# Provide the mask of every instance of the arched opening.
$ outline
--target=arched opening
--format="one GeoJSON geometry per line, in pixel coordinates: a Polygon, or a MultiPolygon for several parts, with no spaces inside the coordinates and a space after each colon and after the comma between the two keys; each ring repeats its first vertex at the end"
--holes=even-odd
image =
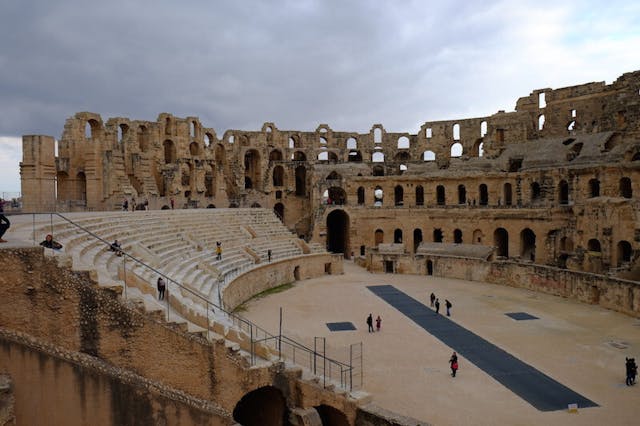
{"type": "Polygon", "coordinates": [[[459,229],[455,229],[454,232],[454,243],[458,244],[462,244],[463,242],[462,231],[459,229]]]}
{"type": "Polygon", "coordinates": [[[335,210],[328,214],[326,223],[327,229],[327,250],[334,253],[343,253],[344,257],[348,259],[350,257],[349,244],[349,216],[342,210],[335,210]]]}
{"type": "Polygon", "coordinates": [[[199,154],[199,147],[198,143],[194,142],[191,142],[189,146],[189,151],[191,156],[198,156],[199,154]]]}
{"type": "Polygon", "coordinates": [[[302,166],[298,166],[295,170],[295,196],[306,196],[306,169],[302,166]]]}
{"type": "Polygon", "coordinates": [[[339,426],[351,426],[345,414],[341,411],[333,407],[324,404],[314,407],[318,413],[321,419],[322,425],[339,426]]]}
{"type": "Polygon", "coordinates": [[[458,185],[458,204],[462,205],[466,204],[466,191],[465,186],[461,184],[462,185],[458,185]]]}
{"type": "Polygon", "coordinates": [[[117,136],[119,145],[120,143],[121,145],[128,136],[129,127],[125,124],[120,124],[118,127],[118,136],[117,136]]]}
{"type": "Polygon", "coordinates": [[[327,204],[342,205],[346,204],[346,193],[343,188],[337,187],[330,187],[328,190],[328,195],[327,204]]]}
{"type": "Polygon", "coordinates": [[[245,185],[245,188],[249,189],[252,188],[257,188],[259,184],[261,179],[260,170],[260,155],[257,150],[252,149],[245,152],[244,159],[245,182],[248,177],[251,184],[250,186],[245,185]]]}
{"type": "Polygon", "coordinates": [[[617,247],[617,267],[620,267],[631,262],[632,250],[631,244],[627,241],[622,240],[618,242],[617,247]]]}
{"type": "Polygon", "coordinates": [[[629,199],[632,198],[632,188],[631,181],[628,177],[624,177],[620,179],[619,186],[619,192],[621,197],[629,199]]]}
{"type": "Polygon", "coordinates": [[[437,205],[445,205],[446,200],[445,199],[445,190],[444,186],[440,185],[438,185],[436,189],[436,199],[437,205]]]}
{"type": "Polygon", "coordinates": [[[512,204],[512,185],[509,183],[505,183],[503,187],[503,192],[504,202],[506,206],[511,206],[512,204]]]}
{"type": "Polygon", "coordinates": [[[266,386],[245,394],[236,405],[233,411],[233,419],[244,426],[280,426],[288,423],[288,412],[285,399],[280,390],[272,386],[266,386]]]}
{"type": "Polygon", "coordinates": [[[383,205],[383,200],[384,194],[382,188],[379,186],[377,186],[374,191],[374,206],[375,206],[379,207],[383,205]]]}
{"type": "Polygon", "coordinates": [[[328,176],[327,174],[326,180],[340,180],[342,179],[341,175],[334,170],[328,176]]]}
{"type": "Polygon", "coordinates": [[[372,156],[372,162],[376,163],[379,162],[384,162],[384,157],[385,159],[384,153],[377,151],[378,152],[374,152],[372,156]]]}
{"type": "Polygon", "coordinates": [[[530,189],[531,195],[531,200],[532,202],[536,202],[540,200],[541,198],[541,188],[538,182],[532,182],[531,185],[530,189]]]}
{"type": "Polygon", "coordinates": [[[145,152],[148,150],[150,143],[150,134],[148,128],[145,126],[139,126],[137,130],[137,140],[139,149],[141,152],[145,152]]]}
{"type": "Polygon", "coordinates": [[[539,131],[543,130],[545,121],[545,117],[544,114],[540,114],[538,118],[538,129],[539,131]]]}
{"type": "Polygon", "coordinates": [[[365,204],[365,191],[364,187],[359,187],[357,190],[357,201],[358,205],[362,205],[365,204]]]}
{"type": "Polygon", "coordinates": [[[416,206],[423,206],[424,204],[424,188],[420,185],[418,185],[415,190],[415,198],[416,206]]]}
{"type": "Polygon", "coordinates": [[[432,260],[427,260],[426,265],[427,275],[431,276],[432,274],[433,276],[433,264],[432,260]]]}
{"type": "Polygon", "coordinates": [[[461,157],[463,153],[463,148],[462,144],[458,142],[453,144],[452,145],[450,149],[450,156],[453,158],[461,157]]]}
{"type": "Polygon", "coordinates": [[[175,162],[176,160],[176,151],[175,144],[170,140],[166,140],[163,142],[164,154],[164,158],[165,164],[171,164],[175,162]]]}
{"type": "Polygon", "coordinates": [[[278,217],[283,224],[284,222],[284,217],[285,219],[284,212],[284,207],[283,203],[276,203],[273,208],[274,212],[278,217]]]}
{"type": "Polygon", "coordinates": [[[80,200],[84,202],[86,202],[87,198],[86,180],[86,176],[84,172],[79,172],[76,177],[76,200],[80,200]]]}
{"type": "Polygon", "coordinates": [[[300,151],[295,151],[293,155],[293,161],[306,161],[306,155],[304,152],[300,151]]]}
{"type": "Polygon", "coordinates": [[[601,252],[601,245],[598,239],[590,239],[588,242],[588,251],[593,252],[601,252]]]}
{"type": "Polygon", "coordinates": [[[403,241],[403,231],[400,229],[395,229],[394,232],[394,244],[401,244],[403,241]]]}
{"type": "Polygon", "coordinates": [[[363,160],[361,152],[356,150],[353,150],[349,152],[347,161],[350,162],[362,162],[363,160]]]}
{"type": "Polygon", "coordinates": [[[589,189],[590,197],[599,197],[600,195],[600,184],[599,180],[594,178],[594,179],[589,180],[589,189]]]}
{"type": "Polygon", "coordinates": [[[479,205],[482,206],[487,206],[489,202],[488,197],[488,189],[486,184],[481,184],[479,187],[479,205]]]}
{"type": "Polygon", "coordinates": [[[508,252],[509,254],[508,245],[508,232],[503,228],[497,228],[494,232],[494,245],[496,248],[496,256],[501,257],[508,258],[508,252]]]}
{"type": "Polygon", "coordinates": [[[569,186],[566,180],[561,180],[559,183],[558,192],[558,196],[559,204],[563,205],[567,205],[569,202],[569,186]]]}
{"type": "Polygon", "coordinates": [[[215,175],[214,170],[212,164],[205,164],[205,197],[213,197],[215,194],[215,175]]]}
{"type": "Polygon", "coordinates": [[[357,140],[353,137],[351,137],[347,139],[346,144],[346,148],[349,150],[356,150],[357,148],[357,140]]]}
{"type": "Polygon", "coordinates": [[[482,240],[483,234],[481,230],[477,229],[473,231],[473,237],[472,244],[482,244],[482,240]]]}
{"type": "Polygon", "coordinates": [[[85,127],[85,137],[89,139],[95,139],[99,136],[101,128],[100,124],[97,120],[91,119],[89,119],[86,124],[85,127]]]}
{"type": "Polygon", "coordinates": [[[282,155],[281,151],[276,149],[277,150],[272,150],[269,155],[269,160],[270,162],[277,161],[282,161],[283,156],[282,155]]]}
{"type": "Polygon", "coordinates": [[[376,247],[384,242],[384,231],[380,229],[377,229],[374,234],[374,239],[375,245],[376,247]]]}
{"type": "Polygon", "coordinates": [[[255,203],[252,203],[250,207],[253,208],[261,208],[261,205],[257,202],[253,202],[255,203]]]}
{"type": "Polygon", "coordinates": [[[406,149],[410,148],[410,143],[409,138],[405,136],[402,136],[398,138],[397,144],[397,148],[400,149],[406,149]]]}
{"type": "Polygon", "coordinates": [[[415,228],[413,232],[413,252],[415,253],[422,242],[423,241],[422,230],[418,228],[415,228]]]}
{"type": "Polygon", "coordinates": [[[520,243],[521,247],[520,250],[520,255],[523,260],[531,261],[535,261],[536,237],[535,233],[529,228],[526,228],[520,232],[520,243]]]}
{"type": "Polygon", "coordinates": [[[372,175],[375,176],[384,176],[384,170],[383,166],[377,165],[373,167],[372,171],[372,175]]]}
{"type": "Polygon", "coordinates": [[[394,189],[394,200],[395,206],[402,206],[403,204],[403,188],[401,185],[397,185],[394,189]]]}
{"type": "Polygon", "coordinates": [[[213,204],[209,204],[205,207],[208,209],[214,209],[217,207],[213,204]]]}
{"type": "Polygon", "coordinates": [[[284,168],[279,165],[274,167],[272,175],[272,180],[274,188],[275,187],[283,186],[284,184],[284,168]]]}
{"type": "Polygon", "coordinates": [[[432,162],[436,160],[436,156],[434,152],[429,150],[423,152],[423,161],[426,162],[432,162]]]}
{"type": "Polygon", "coordinates": [[[460,126],[457,122],[456,124],[454,124],[452,129],[453,131],[453,140],[460,140],[460,126]]]}
{"type": "Polygon", "coordinates": [[[435,228],[433,232],[433,242],[440,243],[444,242],[443,241],[443,233],[442,229],[438,228],[435,228]]]}

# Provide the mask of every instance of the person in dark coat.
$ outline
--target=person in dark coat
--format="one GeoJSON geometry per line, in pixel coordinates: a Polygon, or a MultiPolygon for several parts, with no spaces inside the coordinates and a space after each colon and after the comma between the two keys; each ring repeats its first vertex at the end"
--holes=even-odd
{"type": "Polygon", "coordinates": [[[451,370],[452,371],[451,374],[453,378],[454,376],[455,378],[458,367],[458,360],[456,352],[454,351],[449,361],[451,370]]]}
{"type": "Polygon", "coordinates": [[[626,386],[630,386],[635,384],[635,380],[637,373],[637,365],[634,358],[625,358],[626,360],[626,386]]]}
{"type": "Polygon", "coordinates": [[[8,242],[2,238],[5,233],[10,227],[10,222],[8,218],[4,215],[4,211],[3,207],[4,203],[4,200],[0,198],[0,243],[3,243],[8,242]]]}
{"type": "Polygon", "coordinates": [[[47,234],[44,241],[41,242],[40,245],[46,248],[57,250],[61,249],[63,247],[62,244],[61,244],[54,240],[52,235],[51,234],[47,234]]]}
{"type": "Polygon", "coordinates": [[[433,307],[434,307],[434,303],[436,298],[435,294],[432,292],[430,296],[430,306],[433,307]]]}
{"type": "Polygon", "coordinates": [[[159,300],[164,300],[164,297],[166,288],[166,284],[163,279],[162,277],[158,277],[157,283],[158,297],[159,300]]]}
{"type": "Polygon", "coordinates": [[[435,313],[438,314],[439,314],[440,303],[438,298],[436,298],[435,303],[435,313]]]}
{"type": "Polygon", "coordinates": [[[371,313],[370,313],[366,320],[368,327],[368,332],[374,332],[373,323],[373,318],[371,313]]]}
{"type": "Polygon", "coordinates": [[[450,316],[450,310],[452,306],[451,302],[446,299],[445,298],[446,315],[449,316],[450,316]]]}

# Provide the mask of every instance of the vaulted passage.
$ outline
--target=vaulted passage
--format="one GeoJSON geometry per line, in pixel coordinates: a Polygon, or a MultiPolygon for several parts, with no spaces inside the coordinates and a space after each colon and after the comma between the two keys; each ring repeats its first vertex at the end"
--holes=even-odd
{"type": "Polygon", "coordinates": [[[244,426],[279,426],[288,424],[287,419],[287,410],[284,398],[282,394],[277,388],[270,386],[266,386],[250,392],[243,396],[242,398],[236,405],[233,412],[233,419],[244,426]]]}
{"type": "Polygon", "coordinates": [[[334,253],[344,253],[345,259],[350,257],[348,248],[349,224],[349,216],[342,210],[336,210],[327,215],[327,250],[334,253]]]}

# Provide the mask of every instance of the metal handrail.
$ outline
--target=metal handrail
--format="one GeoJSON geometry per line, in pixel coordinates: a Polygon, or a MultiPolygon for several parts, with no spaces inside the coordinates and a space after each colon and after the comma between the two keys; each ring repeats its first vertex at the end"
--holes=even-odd
{"type": "MultiPolygon", "coordinates": [[[[167,305],[167,321],[169,321],[170,309],[169,284],[173,283],[196,298],[205,303],[205,308],[207,312],[207,338],[209,338],[211,325],[208,316],[210,306],[222,313],[234,324],[238,323],[240,331],[245,331],[242,326],[248,329],[248,333],[250,337],[251,348],[250,353],[252,366],[256,364],[256,356],[254,348],[255,343],[274,341],[279,355],[279,359],[283,358],[282,344],[293,348],[293,363],[296,364],[295,353],[296,349],[307,353],[314,360],[318,357],[327,362],[329,366],[334,365],[340,369],[340,385],[344,388],[348,386],[351,391],[353,387],[351,376],[353,369],[352,365],[328,357],[282,334],[274,335],[247,319],[228,311],[194,291],[150,265],[128,253],[122,247],[119,251],[124,255],[123,263],[128,258],[134,262],[166,279],[167,283],[166,297],[167,305]],[[261,334],[264,338],[258,339],[261,334]],[[345,379],[349,374],[349,380],[345,379]]],[[[93,238],[105,244],[110,248],[113,244],[83,226],[57,212],[49,212],[50,218],[51,234],[54,235],[53,228],[53,219],[54,215],[79,229],[93,238]]],[[[35,242],[35,213],[31,213],[33,217],[33,233],[35,242]]],[[[327,372],[323,370],[323,376],[326,380],[327,372]]],[[[126,276],[124,284],[126,299],[126,276]]],[[[329,377],[331,380],[331,367],[329,367],[329,377]]],[[[309,364],[310,372],[315,373],[309,364]]]]}

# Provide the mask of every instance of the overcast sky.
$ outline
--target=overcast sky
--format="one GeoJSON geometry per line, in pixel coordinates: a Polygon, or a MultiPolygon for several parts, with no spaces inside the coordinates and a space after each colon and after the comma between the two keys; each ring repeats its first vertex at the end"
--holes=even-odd
{"type": "Polygon", "coordinates": [[[416,133],[424,121],[487,116],[501,109],[513,111],[517,98],[539,88],[555,88],[595,81],[613,82],[621,73],[640,69],[640,1],[513,1],[491,1],[293,0],[289,1],[137,0],[0,0],[0,191],[19,191],[20,135],[45,134],[60,138],[66,118],[80,111],[98,112],[105,119],[118,116],[154,121],[161,111],[180,116],[195,115],[220,135],[227,129],[259,130],[265,121],[273,121],[279,129],[314,130],[319,123],[328,123],[333,129],[366,132],[377,122],[390,131],[416,133]]]}

